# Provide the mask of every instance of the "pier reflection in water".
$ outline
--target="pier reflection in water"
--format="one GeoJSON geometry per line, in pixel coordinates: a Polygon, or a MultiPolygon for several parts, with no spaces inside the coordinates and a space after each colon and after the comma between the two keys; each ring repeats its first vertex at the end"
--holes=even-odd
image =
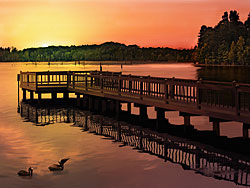
{"type": "MultiPolygon", "coordinates": [[[[82,127],[82,131],[104,136],[116,142],[121,142],[120,148],[121,147],[128,145],[141,152],[148,153],[163,159],[165,162],[169,161],[181,165],[184,170],[192,170],[199,174],[217,179],[234,182],[237,185],[250,186],[250,162],[249,155],[238,154],[221,149],[215,148],[210,145],[201,143],[193,140],[171,135],[167,132],[161,133],[152,130],[148,128],[143,128],[142,126],[134,125],[124,121],[117,121],[112,118],[77,109],[73,107],[39,107],[26,103],[21,103],[21,115],[25,121],[31,122],[37,126],[44,126],[55,123],[73,123],[73,126],[82,127]]],[[[248,139],[243,142],[249,142],[248,139]]]]}

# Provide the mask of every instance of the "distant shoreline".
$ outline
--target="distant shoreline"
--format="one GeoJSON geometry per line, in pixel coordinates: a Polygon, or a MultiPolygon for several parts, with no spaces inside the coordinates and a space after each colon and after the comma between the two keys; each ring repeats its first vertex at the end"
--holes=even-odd
{"type": "Polygon", "coordinates": [[[215,64],[195,64],[194,62],[194,66],[197,67],[250,67],[250,65],[229,65],[215,64]]]}
{"type": "Polygon", "coordinates": [[[181,64],[185,63],[190,64],[195,64],[192,62],[184,62],[166,61],[54,61],[52,62],[0,62],[1,63],[22,63],[37,64],[37,65],[41,64],[45,65],[44,64],[54,65],[53,64],[67,64],[84,65],[119,65],[128,65],[145,64],[181,64]]]}

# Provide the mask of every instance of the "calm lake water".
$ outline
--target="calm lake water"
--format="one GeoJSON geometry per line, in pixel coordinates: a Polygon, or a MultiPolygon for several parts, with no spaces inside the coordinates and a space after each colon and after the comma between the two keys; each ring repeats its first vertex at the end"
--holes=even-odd
{"type": "MultiPolygon", "coordinates": [[[[231,182],[220,180],[198,174],[190,170],[185,170],[179,165],[145,153],[141,153],[129,146],[123,147],[119,147],[121,143],[113,141],[104,137],[82,131],[80,127],[74,127],[72,123],[56,123],[41,127],[36,126],[30,122],[24,121],[17,112],[17,86],[16,75],[21,71],[27,71],[94,70],[98,70],[100,66],[94,65],[76,65],[73,63],[57,63],[37,65],[30,63],[0,63],[0,70],[1,89],[0,96],[1,101],[0,106],[0,182],[1,187],[7,187],[42,188],[47,187],[51,188],[62,187],[173,187],[198,188],[202,187],[206,188],[215,187],[227,188],[242,187],[231,182]],[[59,173],[52,173],[48,170],[48,166],[56,162],[60,159],[66,157],[72,158],[66,163],[64,172],[59,173]],[[31,166],[34,168],[34,175],[31,179],[18,177],[16,173],[21,169],[26,169],[31,166]]],[[[221,80],[230,81],[235,80],[249,83],[249,69],[239,68],[228,68],[229,72],[222,68],[207,69],[195,67],[188,63],[184,63],[178,64],[175,63],[171,64],[123,65],[123,74],[148,75],[162,77],[171,77],[193,79],[200,77],[204,79],[221,80]]],[[[233,122],[221,123],[221,135],[231,137],[237,137],[242,136],[242,124],[233,122]]],[[[191,117],[191,123],[199,130],[212,130],[212,126],[207,117],[191,117]]],[[[183,118],[179,117],[177,112],[167,112],[166,116],[172,124],[183,124],[183,118]]],[[[121,71],[120,65],[103,65],[103,71],[121,71]]],[[[151,108],[148,116],[151,118],[155,117],[155,112],[151,108]]],[[[132,109],[132,113],[138,113],[138,110],[132,109]]]]}

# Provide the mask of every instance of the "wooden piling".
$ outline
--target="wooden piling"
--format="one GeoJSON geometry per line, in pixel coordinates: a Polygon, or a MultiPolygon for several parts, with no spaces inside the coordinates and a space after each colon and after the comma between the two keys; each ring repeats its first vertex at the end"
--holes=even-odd
{"type": "Polygon", "coordinates": [[[22,89],[23,93],[23,101],[26,101],[26,89],[22,89]]]}

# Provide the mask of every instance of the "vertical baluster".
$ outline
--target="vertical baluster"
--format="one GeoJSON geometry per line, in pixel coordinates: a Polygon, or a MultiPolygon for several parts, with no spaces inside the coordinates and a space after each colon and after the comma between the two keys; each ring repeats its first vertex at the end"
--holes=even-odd
{"type": "Polygon", "coordinates": [[[93,78],[90,74],[91,84],[90,82],[91,89],[93,86],[93,78]]]}
{"type": "Polygon", "coordinates": [[[38,76],[36,72],[35,74],[35,90],[37,90],[38,80],[38,76]]]}
{"type": "Polygon", "coordinates": [[[183,85],[183,101],[187,101],[186,98],[187,100],[186,92],[186,88],[188,87],[183,85]]]}
{"type": "Polygon", "coordinates": [[[157,84],[157,96],[159,99],[160,90],[160,86],[158,82],[157,84]]]}
{"type": "Polygon", "coordinates": [[[165,91],[165,103],[168,103],[169,94],[167,93],[169,92],[168,89],[167,79],[165,79],[164,87],[165,91]]]}
{"type": "Polygon", "coordinates": [[[179,99],[179,85],[176,85],[176,90],[177,102],[179,99]]]}
{"type": "Polygon", "coordinates": [[[193,86],[193,103],[196,103],[197,101],[196,101],[197,100],[196,90],[197,90],[197,87],[193,86]],[[195,99],[196,99],[196,100],[195,99]]]}
{"type": "MultiPolygon", "coordinates": [[[[240,95],[238,91],[239,85],[236,81],[233,81],[233,89],[234,95],[235,99],[234,97],[235,103],[234,101],[235,107],[236,116],[237,115],[239,115],[240,107],[240,95]]],[[[245,105],[245,100],[244,103],[245,105]]],[[[244,107],[245,109],[245,106],[244,107]]]]}
{"type": "MultiPolygon", "coordinates": [[[[86,72],[85,77],[85,89],[87,92],[88,88],[88,76],[86,72]]],[[[83,75],[82,78],[84,79],[83,75]]]]}
{"type": "Polygon", "coordinates": [[[197,82],[196,87],[196,103],[198,108],[200,108],[201,102],[201,96],[200,85],[202,82],[202,81],[200,78],[197,82]]]}
{"type": "Polygon", "coordinates": [[[121,77],[121,75],[119,75],[118,82],[118,94],[121,95],[121,91],[122,85],[121,80],[122,82],[121,77]]]}
{"type": "Polygon", "coordinates": [[[138,82],[139,81],[135,81],[135,85],[137,86],[135,88],[137,95],[139,90],[138,82]]]}
{"type": "Polygon", "coordinates": [[[155,81],[153,84],[153,88],[154,94],[153,92],[154,95],[153,96],[155,97],[155,81]]]}

